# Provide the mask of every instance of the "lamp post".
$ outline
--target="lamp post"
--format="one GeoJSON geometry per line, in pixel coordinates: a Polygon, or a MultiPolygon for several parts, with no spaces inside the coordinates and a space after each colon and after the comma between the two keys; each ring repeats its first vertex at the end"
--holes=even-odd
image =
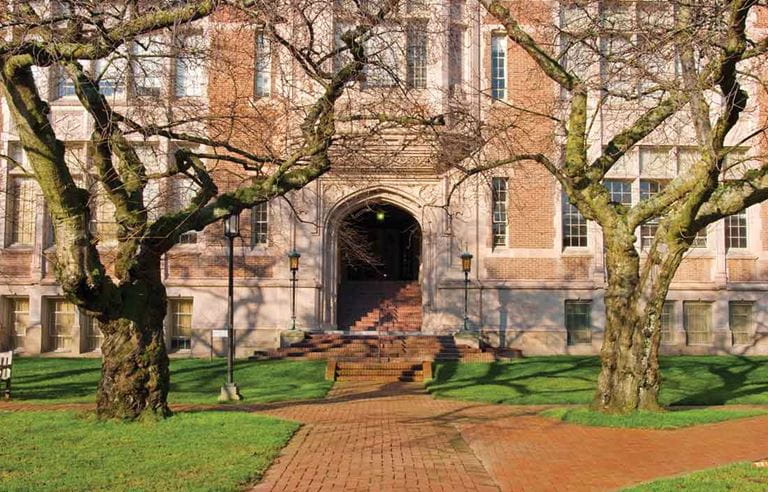
{"type": "Polygon", "coordinates": [[[462,270],[464,273],[464,308],[463,327],[463,331],[468,331],[468,291],[469,279],[468,277],[471,270],[471,263],[473,256],[471,253],[465,251],[465,252],[460,255],[461,261],[462,270]]]}
{"type": "Polygon", "coordinates": [[[233,303],[233,261],[234,251],[233,249],[234,239],[240,235],[239,228],[239,214],[234,214],[227,217],[224,221],[224,235],[228,241],[228,302],[227,325],[228,350],[227,359],[227,382],[221,389],[219,401],[236,401],[242,399],[238,387],[234,382],[234,363],[235,349],[233,315],[234,308],[233,303]]]}
{"type": "Polygon", "coordinates": [[[291,330],[296,330],[296,298],[297,276],[297,272],[299,268],[299,260],[301,256],[295,249],[288,254],[290,271],[292,275],[291,284],[292,288],[291,311],[291,317],[292,321],[291,326],[291,330]]]}

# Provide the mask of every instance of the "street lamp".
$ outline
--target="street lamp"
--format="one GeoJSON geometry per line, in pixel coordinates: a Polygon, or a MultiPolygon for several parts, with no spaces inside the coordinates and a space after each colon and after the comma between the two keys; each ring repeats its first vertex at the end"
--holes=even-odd
{"type": "Polygon", "coordinates": [[[296,298],[297,276],[297,272],[299,268],[299,260],[301,256],[296,250],[294,250],[288,253],[289,265],[292,276],[291,282],[292,288],[291,315],[292,322],[291,326],[291,330],[296,330],[296,298]]]}
{"type": "Polygon", "coordinates": [[[465,252],[460,255],[462,270],[464,273],[465,278],[464,281],[464,308],[463,327],[463,331],[468,331],[468,291],[469,279],[468,277],[471,270],[471,263],[473,256],[471,253],[465,251],[465,252]]]}
{"type": "Polygon", "coordinates": [[[228,240],[228,303],[227,326],[228,349],[227,360],[227,382],[221,389],[219,401],[237,401],[242,399],[238,387],[234,382],[234,361],[235,351],[233,313],[233,261],[234,251],[233,249],[234,239],[240,235],[239,226],[239,214],[234,214],[227,217],[224,221],[224,235],[228,240]]]}

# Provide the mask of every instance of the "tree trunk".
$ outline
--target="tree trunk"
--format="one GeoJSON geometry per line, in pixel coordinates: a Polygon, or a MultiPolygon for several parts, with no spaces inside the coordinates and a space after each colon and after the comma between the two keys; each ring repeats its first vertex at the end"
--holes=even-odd
{"type": "Polygon", "coordinates": [[[123,316],[102,324],[104,339],[102,347],[102,375],[98,390],[97,411],[99,418],[131,420],[146,416],[162,418],[170,415],[167,398],[170,381],[168,357],[165,346],[163,324],[166,311],[166,299],[165,288],[158,279],[139,281],[125,290],[123,316]]]}
{"type": "Polygon", "coordinates": [[[610,413],[627,413],[637,410],[661,410],[658,400],[660,381],[658,362],[658,349],[660,338],[660,325],[659,318],[666,291],[661,296],[660,302],[657,298],[644,299],[640,291],[641,287],[639,276],[639,260],[631,236],[621,245],[606,243],[606,263],[608,270],[608,282],[605,298],[606,325],[601,355],[601,371],[593,404],[594,409],[610,413]]]}

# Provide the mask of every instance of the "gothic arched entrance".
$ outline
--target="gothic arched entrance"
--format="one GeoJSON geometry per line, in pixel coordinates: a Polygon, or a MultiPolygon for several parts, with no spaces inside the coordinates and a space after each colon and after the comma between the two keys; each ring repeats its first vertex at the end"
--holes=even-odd
{"type": "Polygon", "coordinates": [[[419,223],[411,213],[395,205],[381,202],[365,204],[349,211],[338,223],[336,237],[338,276],[336,321],[338,329],[348,331],[383,331],[394,332],[417,331],[421,330],[421,288],[419,283],[422,245],[422,231],[419,223]]]}

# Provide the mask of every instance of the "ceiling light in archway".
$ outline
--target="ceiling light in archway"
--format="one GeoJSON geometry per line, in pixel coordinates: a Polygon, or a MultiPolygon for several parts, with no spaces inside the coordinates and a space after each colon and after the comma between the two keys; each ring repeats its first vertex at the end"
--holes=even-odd
{"type": "Polygon", "coordinates": [[[380,222],[382,222],[384,221],[386,217],[386,213],[382,210],[378,210],[376,213],[376,220],[380,222]]]}

